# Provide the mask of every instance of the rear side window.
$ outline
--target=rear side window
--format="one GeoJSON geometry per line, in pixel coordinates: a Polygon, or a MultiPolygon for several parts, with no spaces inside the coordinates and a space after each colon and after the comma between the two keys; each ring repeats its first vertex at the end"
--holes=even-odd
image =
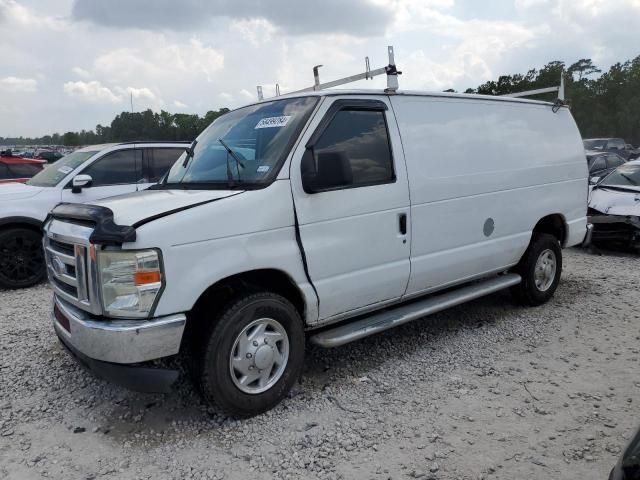
{"type": "Polygon", "coordinates": [[[147,183],[157,183],[165,173],[166,173],[185,150],[182,148],[152,148],[144,150],[144,178],[141,180],[147,183]]]}
{"type": "Polygon", "coordinates": [[[141,150],[128,149],[130,150],[122,150],[110,153],[90,165],[80,173],[92,176],[91,187],[125,184],[132,184],[137,183],[138,179],[142,177],[142,173],[141,150]]]}
{"type": "Polygon", "coordinates": [[[35,164],[12,164],[7,166],[12,174],[13,174],[13,178],[30,178],[42,170],[42,166],[35,164]]]}
{"type": "Polygon", "coordinates": [[[394,178],[392,158],[384,111],[380,110],[368,110],[346,109],[337,112],[314,146],[314,159],[320,183],[325,182],[330,188],[339,184],[341,188],[348,188],[394,182],[394,178]],[[336,183],[330,176],[338,175],[342,178],[336,183]]]}
{"type": "Polygon", "coordinates": [[[625,163],[624,159],[617,155],[608,155],[607,158],[607,168],[616,168],[621,165],[625,163]]]}

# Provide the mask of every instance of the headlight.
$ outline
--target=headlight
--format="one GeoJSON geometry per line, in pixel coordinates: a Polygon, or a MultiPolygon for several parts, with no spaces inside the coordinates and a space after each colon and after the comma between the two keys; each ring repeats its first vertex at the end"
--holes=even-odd
{"type": "Polygon", "coordinates": [[[105,315],[114,317],[139,318],[144,318],[149,316],[163,285],[161,259],[157,250],[112,250],[98,251],[98,261],[103,311],[105,315]]]}

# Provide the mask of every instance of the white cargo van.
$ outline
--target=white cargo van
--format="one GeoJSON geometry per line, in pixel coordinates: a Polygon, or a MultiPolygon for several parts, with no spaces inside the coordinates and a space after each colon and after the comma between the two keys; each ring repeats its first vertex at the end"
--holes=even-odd
{"type": "Polygon", "coordinates": [[[587,169],[581,137],[568,108],[537,101],[443,93],[367,91],[318,91],[261,101],[229,112],[210,125],[171,169],[164,181],[146,191],[82,205],[59,205],[45,224],[47,260],[55,296],[53,318],[56,334],[76,358],[100,375],[137,390],[165,390],[178,373],[149,366],[148,361],[189,351],[194,373],[206,399],[235,415],[251,415],[273,407],[284,397],[301,372],[306,338],[323,347],[337,346],[508,287],[523,304],[538,305],[550,299],[558,286],[562,265],[561,248],[581,243],[586,233],[587,169]]]}

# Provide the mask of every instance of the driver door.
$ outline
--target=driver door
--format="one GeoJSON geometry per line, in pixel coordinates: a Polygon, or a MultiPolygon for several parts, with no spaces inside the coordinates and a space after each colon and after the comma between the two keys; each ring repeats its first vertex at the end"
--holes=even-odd
{"type": "Polygon", "coordinates": [[[291,180],[300,235],[310,276],[319,298],[319,321],[329,321],[399,299],[405,293],[410,273],[410,205],[406,170],[397,126],[386,97],[360,98],[349,97],[325,103],[312,124],[313,135],[304,137],[292,163],[291,180]]]}
{"type": "Polygon", "coordinates": [[[107,197],[134,192],[138,189],[137,182],[141,177],[142,167],[142,152],[139,148],[115,151],[107,154],[83,169],[79,174],[89,175],[93,178],[90,185],[84,188],[78,193],[72,193],[71,182],[62,190],[62,202],[83,203],[88,203],[107,197]]]}

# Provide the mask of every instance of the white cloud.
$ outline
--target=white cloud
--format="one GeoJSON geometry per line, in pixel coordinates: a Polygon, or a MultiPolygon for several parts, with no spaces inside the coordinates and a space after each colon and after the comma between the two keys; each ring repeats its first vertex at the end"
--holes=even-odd
{"type": "Polygon", "coordinates": [[[102,85],[99,81],[94,80],[89,82],[79,81],[70,81],[65,83],[63,87],[64,90],[67,95],[92,103],[118,103],[122,101],[121,97],[117,95],[110,89],[102,85]]]}
{"type": "Polygon", "coordinates": [[[135,87],[123,87],[119,86],[109,87],[96,80],[87,82],[83,81],[72,81],[66,82],[63,86],[64,92],[68,95],[79,99],[87,103],[104,104],[115,104],[120,103],[128,105],[131,99],[139,101],[134,106],[139,109],[144,108],[159,108],[164,105],[164,101],[150,89],[146,87],[137,88],[135,87]]]}
{"type": "Polygon", "coordinates": [[[514,6],[518,9],[525,9],[543,7],[548,7],[552,0],[515,0],[514,6]]]}
{"type": "Polygon", "coordinates": [[[73,73],[78,76],[84,78],[88,78],[92,75],[88,71],[79,67],[73,67],[72,70],[73,73]]]}
{"type": "Polygon", "coordinates": [[[124,89],[125,93],[131,96],[136,99],[143,99],[155,101],[159,101],[159,98],[148,88],[144,87],[140,88],[128,87],[124,89]]]}
{"type": "Polygon", "coordinates": [[[256,94],[252,94],[252,93],[245,89],[241,89],[239,92],[240,97],[246,101],[255,100],[257,99],[257,92],[256,94]]]}
{"type": "MultiPolygon", "coordinates": [[[[554,60],[574,61],[589,57],[602,69],[638,56],[640,41],[640,0],[503,0],[480,4],[475,0],[330,0],[313,8],[298,0],[249,1],[206,0],[165,1],[167,8],[144,8],[155,0],[95,2],[87,0],[0,0],[0,31],[9,33],[0,40],[0,110],[14,114],[0,116],[0,133],[29,135],[96,127],[97,123],[108,124],[118,112],[129,109],[130,96],[134,96],[134,109],[173,109],[201,114],[223,107],[235,107],[257,99],[255,85],[263,85],[266,97],[273,96],[276,81],[283,93],[312,85],[312,66],[323,63],[320,73],[322,82],[364,71],[364,57],[369,55],[373,69],[387,64],[386,45],[394,45],[402,89],[442,90],[449,87],[459,90],[477,86],[500,75],[526,71],[554,60]],[[124,16],[114,2],[133,14],[124,16]],[[83,3],[84,9],[74,11],[74,6],[83,3]]],[[[384,88],[386,79],[382,76],[369,80],[348,86],[358,88],[384,88]]]]}
{"type": "Polygon", "coordinates": [[[14,0],[0,0],[0,20],[4,19],[6,22],[14,27],[35,28],[42,28],[57,31],[63,30],[66,26],[64,19],[34,13],[31,9],[20,4],[14,0]]]}
{"type": "Polygon", "coordinates": [[[239,33],[242,38],[250,43],[254,46],[260,46],[272,40],[277,30],[275,26],[265,19],[259,18],[254,18],[247,20],[238,20],[233,22],[230,26],[230,30],[239,33]]]}
{"type": "Polygon", "coordinates": [[[141,77],[147,79],[176,78],[185,74],[191,75],[198,74],[203,75],[206,80],[211,82],[214,77],[224,66],[224,55],[219,51],[194,38],[185,44],[175,43],[167,43],[162,36],[150,39],[149,43],[140,48],[121,48],[110,51],[96,58],[94,63],[95,71],[111,79],[119,81],[125,80],[129,81],[141,77]]]}
{"type": "Polygon", "coordinates": [[[8,76],[0,79],[0,90],[7,92],[16,93],[32,93],[37,91],[37,80],[30,78],[20,78],[12,76],[8,76]]]}

